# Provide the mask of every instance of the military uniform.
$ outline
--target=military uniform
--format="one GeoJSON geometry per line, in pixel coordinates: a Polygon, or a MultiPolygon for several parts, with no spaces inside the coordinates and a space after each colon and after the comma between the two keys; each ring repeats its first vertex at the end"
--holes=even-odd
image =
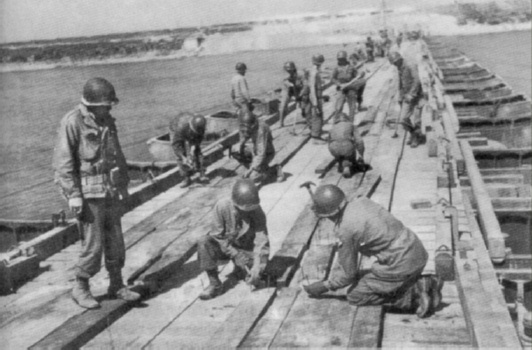
{"type": "Polygon", "coordinates": [[[233,75],[231,82],[231,97],[234,104],[237,108],[240,116],[244,115],[250,112],[251,106],[251,99],[247,82],[244,76],[240,74],[233,75]]]}
{"type": "Polygon", "coordinates": [[[297,74],[295,71],[294,74],[289,74],[283,81],[281,89],[281,100],[279,108],[279,118],[281,126],[285,125],[284,124],[284,119],[287,109],[288,104],[291,98],[295,98],[296,102],[301,102],[301,94],[304,85],[302,77],[297,74]]]}
{"type": "Polygon", "coordinates": [[[323,124],[323,105],[322,95],[323,91],[322,82],[319,69],[315,64],[309,73],[309,77],[307,82],[302,91],[302,103],[301,107],[304,115],[306,117],[311,129],[311,137],[316,138],[320,138],[323,124]]]}
{"type": "Polygon", "coordinates": [[[423,93],[417,65],[411,62],[405,60],[399,69],[399,101],[401,101],[401,114],[400,118],[401,122],[412,125],[414,129],[419,129],[421,126],[421,111],[423,107],[423,93]]]}
{"type": "Polygon", "coordinates": [[[202,167],[202,158],[201,143],[203,139],[203,134],[193,132],[190,124],[194,116],[190,114],[181,114],[171,120],[169,129],[170,131],[171,144],[175,154],[177,157],[177,164],[180,174],[184,177],[190,176],[195,170],[200,170],[202,167]],[[192,153],[193,153],[193,169],[188,165],[184,164],[183,157],[186,157],[192,153]]]}
{"type": "Polygon", "coordinates": [[[356,163],[357,159],[356,149],[362,158],[364,154],[364,143],[360,134],[352,122],[344,120],[335,123],[330,132],[329,150],[338,162],[339,166],[342,170],[346,167],[352,169],[356,163]]]}
{"type": "Polygon", "coordinates": [[[246,211],[238,210],[233,203],[230,198],[219,200],[214,209],[213,225],[208,235],[201,238],[198,243],[198,256],[200,263],[200,268],[205,271],[211,270],[217,268],[217,262],[222,259],[233,258],[240,252],[246,254],[248,261],[247,267],[251,269],[255,266],[263,271],[267,263],[269,255],[270,247],[266,223],[266,216],[261,207],[252,211],[246,211]]]}
{"type": "MultiPolygon", "coordinates": [[[[269,167],[269,164],[273,159],[275,155],[275,149],[273,143],[273,138],[269,126],[262,121],[258,121],[257,129],[252,133],[250,138],[252,143],[252,152],[253,158],[249,169],[255,170],[251,174],[250,179],[259,184],[266,178],[269,167]]],[[[241,143],[246,141],[244,138],[241,143]]]]}
{"type": "MultiPolygon", "coordinates": [[[[357,89],[348,87],[343,89],[339,88],[336,95],[335,112],[337,117],[340,112],[342,112],[344,104],[347,101],[349,109],[349,117],[351,122],[353,123],[356,109],[357,89]]],[[[352,80],[357,76],[357,70],[353,65],[349,64],[339,65],[335,67],[332,74],[331,81],[338,86],[342,84],[346,84],[352,80]]]]}
{"type": "Polygon", "coordinates": [[[333,268],[332,273],[325,285],[328,289],[333,290],[352,285],[347,294],[347,298],[350,303],[357,305],[376,305],[387,303],[403,304],[405,298],[412,298],[411,291],[413,286],[423,270],[428,259],[428,255],[421,242],[415,234],[383,208],[369,199],[362,197],[349,202],[344,210],[341,221],[337,222],[336,229],[339,237],[338,260],[338,268],[333,268]],[[376,257],[377,261],[372,265],[371,270],[357,281],[357,275],[359,268],[359,254],[376,257]]]}
{"type": "Polygon", "coordinates": [[[125,249],[120,220],[122,213],[119,195],[127,196],[127,185],[129,181],[126,162],[118,140],[116,126],[113,118],[109,117],[99,122],[85,105],[81,104],[63,117],[58,133],[58,140],[54,152],[54,159],[55,181],[61,188],[63,193],[67,199],[78,198],[83,198],[83,206],[80,218],[83,230],[83,245],[75,271],[76,277],[87,279],[95,275],[100,269],[101,265],[102,253],[105,253],[105,265],[108,271],[119,271],[124,266],[125,258],[125,249]]]}

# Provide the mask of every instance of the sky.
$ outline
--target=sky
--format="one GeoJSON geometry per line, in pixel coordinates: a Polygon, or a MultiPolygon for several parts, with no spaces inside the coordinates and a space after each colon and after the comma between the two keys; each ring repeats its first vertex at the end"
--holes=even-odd
{"type": "MultiPolygon", "coordinates": [[[[9,42],[82,36],[164,29],[173,29],[178,27],[199,26],[221,23],[239,22],[304,13],[338,13],[346,10],[374,8],[380,6],[380,0],[0,0],[0,42],[9,42]]],[[[387,7],[411,6],[444,3],[452,0],[387,0],[387,7]]]]}

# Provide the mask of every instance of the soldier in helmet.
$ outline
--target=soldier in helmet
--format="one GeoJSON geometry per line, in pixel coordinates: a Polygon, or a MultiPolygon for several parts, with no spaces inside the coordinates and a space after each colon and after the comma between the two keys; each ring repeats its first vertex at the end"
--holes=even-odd
{"type": "Polygon", "coordinates": [[[375,43],[374,43],[373,39],[369,36],[367,37],[366,46],[366,53],[367,61],[369,62],[373,62],[374,60],[375,43]]]}
{"type": "Polygon", "coordinates": [[[283,127],[284,125],[284,119],[287,109],[288,103],[293,96],[297,102],[301,102],[301,94],[303,87],[303,80],[298,74],[296,66],[293,61],[287,61],[284,65],[284,69],[288,75],[283,80],[282,85],[281,96],[281,100],[279,108],[279,116],[280,126],[283,127]]]}
{"type": "Polygon", "coordinates": [[[389,61],[396,66],[399,74],[399,101],[401,104],[401,112],[400,117],[401,123],[410,136],[407,142],[412,148],[417,147],[423,140],[423,136],[421,132],[421,114],[423,106],[423,93],[417,65],[412,62],[406,63],[400,53],[393,51],[389,57],[389,61]]]}
{"type": "Polygon", "coordinates": [[[313,210],[318,217],[331,219],[336,225],[335,231],[339,240],[338,259],[339,268],[335,268],[327,280],[304,286],[305,291],[311,296],[318,297],[326,292],[336,290],[351,285],[347,293],[348,303],[355,305],[380,305],[385,304],[402,311],[415,311],[419,317],[426,317],[430,312],[438,307],[441,299],[442,280],[437,276],[421,276],[428,258],[428,254],[417,236],[386,210],[366,197],[359,197],[348,202],[343,191],[335,185],[322,185],[312,194],[313,210]],[[366,256],[374,256],[377,260],[372,266],[370,271],[361,277],[359,275],[359,254],[366,256]]]}
{"type": "Polygon", "coordinates": [[[245,63],[240,62],[235,65],[236,72],[231,81],[231,98],[235,107],[237,108],[237,113],[241,116],[252,110],[250,93],[247,82],[245,78],[247,67],[245,63]]]}
{"type": "Polygon", "coordinates": [[[217,261],[229,258],[233,260],[236,270],[232,274],[237,277],[247,274],[247,282],[251,285],[257,286],[268,261],[270,247],[267,229],[266,216],[260,205],[260,200],[257,188],[250,179],[239,179],[233,187],[231,197],[220,200],[215,206],[214,211],[213,227],[208,234],[198,241],[198,256],[201,269],[206,272],[210,283],[207,289],[200,294],[200,299],[205,300],[213,298],[223,293],[222,284],[218,276],[217,261]]]}
{"type": "Polygon", "coordinates": [[[355,67],[348,62],[348,55],[346,51],[343,50],[338,52],[337,57],[338,65],[333,70],[331,78],[331,82],[336,85],[337,93],[335,107],[335,118],[337,118],[342,111],[346,100],[349,108],[349,118],[351,122],[354,122],[354,118],[356,109],[357,91],[357,87],[353,86],[354,79],[357,77],[357,71],[355,67]]]}
{"type": "Polygon", "coordinates": [[[335,123],[330,132],[329,145],[329,150],[338,163],[338,171],[342,173],[345,178],[351,177],[358,168],[364,168],[365,164],[363,159],[365,147],[361,136],[357,129],[349,117],[345,113],[341,112],[335,120],[335,123]],[[359,156],[357,160],[357,150],[359,154],[359,156]]]}
{"type": "Polygon", "coordinates": [[[170,132],[171,144],[177,159],[177,164],[180,174],[184,178],[181,188],[188,187],[191,183],[191,176],[196,170],[200,175],[199,181],[208,183],[208,179],[205,175],[205,169],[203,163],[203,157],[201,149],[201,143],[205,134],[206,120],[204,116],[184,112],[179,114],[171,120],[170,127],[170,132]]]}
{"type": "Polygon", "coordinates": [[[127,185],[129,181],[126,161],[119,143],[115,121],[109,112],[118,101],[113,85],[103,78],[92,78],[87,81],[84,87],[80,104],[64,116],[58,131],[58,137],[54,152],[53,164],[55,172],[55,181],[60,187],[67,200],[70,210],[74,212],[78,219],[82,238],[82,248],[75,269],[75,282],[72,294],[73,300],[83,308],[94,309],[100,306],[90,292],[89,279],[100,271],[102,256],[105,255],[105,266],[109,274],[110,282],[107,295],[112,298],[119,298],[129,301],[136,301],[140,296],[124,287],[121,273],[125,260],[125,249],[121,226],[122,205],[119,199],[126,200],[128,196],[127,185]]]}
{"type": "Polygon", "coordinates": [[[275,155],[275,149],[273,143],[273,138],[269,126],[250,112],[243,116],[240,122],[240,143],[239,150],[241,159],[245,159],[247,154],[251,154],[251,163],[249,169],[243,177],[250,178],[256,185],[261,186],[268,176],[269,164],[273,159],[275,155]],[[252,147],[251,151],[246,152],[246,141],[251,140],[252,147]]]}
{"type": "Polygon", "coordinates": [[[321,136],[323,121],[322,95],[323,91],[322,80],[320,74],[320,68],[324,61],[324,55],[318,54],[312,57],[313,66],[309,72],[307,84],[308,84],[308,89],[304,89],[302,96],[302,110],[307,111],[310,115],[306,117],[310,120],[311,132],[311,137],[315,144],[323,144],[327,142],[321,138],[321,136]]]}

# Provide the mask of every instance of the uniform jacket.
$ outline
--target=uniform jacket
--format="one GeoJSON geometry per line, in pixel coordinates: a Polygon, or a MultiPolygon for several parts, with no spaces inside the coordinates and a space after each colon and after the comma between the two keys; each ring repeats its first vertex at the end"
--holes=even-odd
{"type": "Polygon", "coordinates": [[[251,99],[247,82],[244,76],[240,74],[236,74],[231,81],[231,98],[235,101],[239,103],[251,102],[251,99]]]}
{"type": "Polygon", "coordinates": [[[63,193],[67,199],[79,197],[94,198],[103,198],[113,193],[117,188],[121,189],[126,188],[129,181],[126,161],[118,140],[115,119],[109,116],[101,125],[97,123],[93,114],[88,111],[86,106],[81,104],[65,115],[62,120],[58,132],[58,139],[54,150],[53,165],[55,172],[55,181],[61,188],[63,193]],[[109,178],[111,169],[117,169],[118,178],[112,183],[109,178]]]}
{"type": "Polygon", "coordinates": [[[213,226],[209,234],[218,241],[223,252],[229,256],[234,257],[240,249],[254,252],[254,264],[259,264],[263,270],[268,259],[270,248],[265,214],[261,207],[253,211],[249,212],[239,211],[233,204],[231,198],[226,198],[217,202],[214,211],[213,226]]]}
{"type": "Polygon", "coordinates": [[[365,256],[374,256],[378,259],[372,266],[371,271],[379,278],[390,281],[403,280],[408,276],[423,268],[427,261],[428,255],[421,242],[413,232],[407,228],[397,219],[382,207],[365,197],[361,197],[350,201],[344,211],[342,220],[337,227],[339,239],[338,262],[341,267],[328,279],[331,289],[336,289],[344,287],[354,282],[356,278],[359,253],[365,256]]]}
{"type": "Polygon", "coordinates": [[[169,129],[170,131],[171,145],[177,157],[181,157],[190,153],[190,151],[187,151],[187,147],[195,146],[195,155],[197,156],[201,155],[201,143],[203,139],[203,135],[196,134],[191,129],[190,122],[194,117],[191,115],[180,115],[171,120],[169,129]]]}
{"type": "Polygon", "coordinates": [[[399,70],[399,86],[400,100],[402,101],[406,95],[410,95],[414,101],[422,96],[422,89],[418,71],[418,68],[416,64],[409,62],[405,60],[399,70]]]}
{"type": "Polygon", "coordinates": [[[304,85],[303,78],[296,73],[293,75],[288,74],[283,80],[282,87],[282,94],[290,97],[295,96],[296,100],[300,100],[302,91],[304,85]]]}
{"type": "Polygon", "coordinates": [[[264,164],[269,158],[275,154],[275,149],[273,143],[273,138],[269,126],[259,119],[258,124],[257,131],[251,134],[251,139],[253,146],[253,158],[251,168],[258,170],[268,164],[264,164]]]}
{"type": "Polygon", "coordinates": [[[332,83],[336,85],[338,85],[346,83],[350,81],[356,77],[357,76],[357,72],[356,68],[352,65],[351,64],[347,64],[342,66],[338,65],[338,66],[334,68],[331,78],[332,83]]]}
{"type": "Polygon", "coordinates": [[[311,102],[313,98],[316,98],[318,106],[320,105],[323,91],[322,81],[319,68],[315,65],[313,65],[312,70],[311,68],[309,78],[310,96],[310,100],[311,102]]]}

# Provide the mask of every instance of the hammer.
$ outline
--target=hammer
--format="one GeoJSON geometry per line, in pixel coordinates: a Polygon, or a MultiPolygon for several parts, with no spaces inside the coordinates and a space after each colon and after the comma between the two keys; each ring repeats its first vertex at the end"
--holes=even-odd
{"type": "Polygon", "coordinates": [[[301,188],[305,187],[308,191],[312,199],[313,196],[313,193],[311,189],[311,185],[317,186],[311,181],[307,181],[301,184],[300,183],[300,188],[301,188]]]}

